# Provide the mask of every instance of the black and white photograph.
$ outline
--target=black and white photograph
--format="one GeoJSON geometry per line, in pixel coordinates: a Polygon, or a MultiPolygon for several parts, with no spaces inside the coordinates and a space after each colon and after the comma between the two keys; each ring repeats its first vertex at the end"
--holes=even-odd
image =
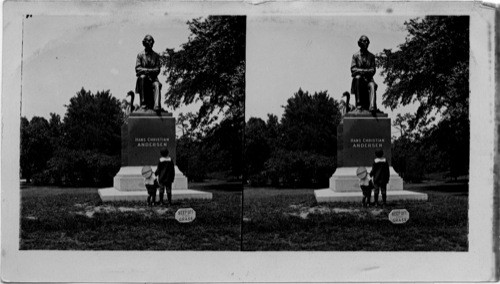
{"type": "Polygon", "coordinates": [[[95,16],[83,17],[26,15],[23,21],[20,169],[21,201],[20,250],[239,250],[241,213],[241,151],[244,116],[246,20],[244,16],[201,16],[193,15],[157,17],[139,17],[123,19],[95,16]]]}
{"type": "Polygon", "coordinates": [[[408,17],[378,16],[299,17],[248,17],[248,24],[245,163],[248,174],[248,183],[244,191],[243,250],[427,251],[468,251],[469,136],[469,16],[423,16],[408,17]]]}
{"type": "Polygon", "coordinates": [[[1,279],[7,282],[123,282],[201,283],[348,282],[465,282],[498,280],[498,193],[498,104],[498,13],[492,5],[476,2],[252,1],[11,1],[3,4],[1,128],[1,279]]]}

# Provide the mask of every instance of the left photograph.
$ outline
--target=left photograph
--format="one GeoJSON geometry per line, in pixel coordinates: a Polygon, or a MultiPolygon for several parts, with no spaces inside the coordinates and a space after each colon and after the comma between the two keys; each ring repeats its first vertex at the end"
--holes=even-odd
{"type": "Polygon", "coordinates": [[[242,205],[242,147],[245,119],[246,16],[185,15],[158,17],[45,16],[27,15],[23,18],[21,109],[20,178],[20,250],[206,250],[225,251],[240,250],[242,205]]]}

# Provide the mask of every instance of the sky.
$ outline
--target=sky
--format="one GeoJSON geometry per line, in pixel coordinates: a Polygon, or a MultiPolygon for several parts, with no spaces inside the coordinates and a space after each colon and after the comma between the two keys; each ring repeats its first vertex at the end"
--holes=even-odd
{"type": "MultiPolygon", "coordinates": [[[[137,53],[143,50],[142,39],[147,34],[151,34],[155,40],[154,51],[161,52],[168,48],[178,48],[187,41],[190,34],[186,21],[203,15],[168,15],[149,18],[96,16],[35,16],[24,20],[23,46],[22,101],[22,115],[27,117],[40,116],[48,118],[51,112],[64,116],[68,102],[82,87],[93,92],[110,90],[111,94],[121,100],[125,98],[127,91],[135,89],[135,61],[137,53]]],[[[281,117],[286,101],[300,88],[311,93],[325,91],[339,101],[343,92],[351,89],[350,65],[352,54],[358,51],[357,41],[363,33],[371,39],[369,50],[375,54],[385,49],[396,49],[399,44],[403,43],[407,34],[403,23],[410,18],[394,16],[248,16],[247,21],[246,76],[246,121],[251,117],[267,118],[267,114],[271,113],[281,117]]],[[[382,107],[381,97],[386,87],[378,69],[375,80],[379,87],[377,95],[377,105],[393,119],[397,113],[415,112],[415,105],[391,111],[382,107]]],[[[177,115],[181,112],[196,111],[198,106],[192,105],[175,110],[162,106],[177,115]]],[[[159,79],[163,86],[162,96],[168,87],[165,76],[161,75],[159,79]]]]}
{"type": "MultiPolygon", "coordinates": [[[[138,18],[118,18],[98,16],[34,16],[24,20],[23,45],[22,102],[21,115],[31,118],[35,116],[49,117],[49,113],[57,113],[63,118],[70,99],[83,87],[93,93],[110,89],[111,94],[120,100],[124,99],[128,91],[135,89],[135,62],[137,54],[143,49],[142,40],[146,34],[150,34],[155,38],[154,50],[160,54],[168,48],[179,49],[180,45],[186,42],[190,33],[186,22],[201,15],[191,16],[167,16],[148,19],[138,18]]],[[[191,106],[174,111],[174,116],[180,112],[197,110],[191,106]]],[[[166,77],[160,74],[159,81],[165,86],[166,77]]],[[[173,110],[163,105],[169,112],[173,110]]]]}
{"type": "MultiPolygon", "coordinates": [[[[374,54],[380,53],[385,49],[395,49],[404,42],[407,34],[404,24],[410,17],[366,16],[332,16],[314,17],[300,16],[274,17],[247,17],[246,116],[247,121],[250,117],[259,117],[266,120],[268,112],[280,117],[283,113],[283,107],[289,98],[301,88],[310,93],[325,91],[336,100],[340,100],[343,92],[350,91],[351,81],[350,65],[353,54],[358,51],[357,41],[361,35],[367,35],[370,40],[369,50],[374,54]]],[[[381,103],[381,98],[386,88],[380,75],[380,69],[373,78],[378,85],[377,98],[377,106],[394,119],[397,113],[414,112],[417,106],[400,107],[394,111],[384,108],[381,103]]],[[[352,94],[350,103],[354,104],[354,98],[352,94]]],[[[398,131],[393,129],[393,135],[398,131]]]]}

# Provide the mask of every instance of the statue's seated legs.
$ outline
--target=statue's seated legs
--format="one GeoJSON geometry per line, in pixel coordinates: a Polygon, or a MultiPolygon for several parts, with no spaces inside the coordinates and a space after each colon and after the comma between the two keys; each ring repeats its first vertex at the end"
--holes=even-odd
{"type": "Polygon", "coordinates": [[[154,81],[152,84],[152,91],[154,96],[153,109],[156,110],[160,110],[161,108],[160,94],[161,88],[161,83],[158,81],[154,81]]]}
{"type": "Polygon", "coordinates": [[[359,109],[365,109],[365,99],[363,95],[366,93],[366,83],[365,79],[361,76],[357,74],[354,78],[353,76],[351,92],[355,95],[356,108],[359,109]]]}
{"type": "Polygon", "coordinates": [[[152,81],[149,77],[145,75],[137,76],[136,92],[140,97],[140,102],[141,108],[152,109],[157,110],[161,109],[160,92],[161,94],[161,83],[158,81],[152,81]]]}
{"type": "Polygon", "coordinates": [[[376,96],[377,84],[373,80],[369,81],[365,78],[359,75],[355,75],[357,76],[353,77],[351,91],[355,95],[356,103],[356,109],[372,110],[376,110],[376,96]]]}
{"type": "Polygon", "coordinates": [[[376,105],[376,86],[375,82],[371,81],[372,82],[368,82],[367,86],[367,90],[369,95],[369,109],[370,111],[374,111],[377,110],[376,105]]]}

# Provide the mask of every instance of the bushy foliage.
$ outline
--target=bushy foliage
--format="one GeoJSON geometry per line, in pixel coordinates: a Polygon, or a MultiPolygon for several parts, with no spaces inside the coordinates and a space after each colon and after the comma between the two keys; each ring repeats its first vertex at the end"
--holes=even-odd
{"type": "Polygon", "coordinates": [[[191,34],[187,42],[183,44],[179,50],[167,49],[164,61],[166,79],[170,87],[166,94],[166,103],[175,108],[183,104],[190,104],[197,100],[203,103],[197,113],[196,123],[210,123],[217,119],[211,115],[215,112],[224,112],[224,116],[240,120],[244,120],[245,71],[246,27],[246,18],[242,16],[210,16],[204,19],[193,19],[187,23],[191,34]]]}
{"type": "Polygon", "coordinates": [[[189,180],[194,181],[203,181],[207,176],[207,165],[205,156],[203,150],[202,143],[191,138],[186,135],[177,140],[176,151],[176,163],[180,171],[184,173],[189,180]]]}
{"type": "Polygon", "coordinates": [[[64,145],[70,149],[91,150],[110,155],[119,155],[121,147],[121,127],[124,115],[119,100],[113,97],[108,90],[94,94],[82,88],[75,96],[71,98],[64,119],[64,145]]]}
{"type": "Polygon", "coordinates": [[[259,172],[263,169],[265,163],[269,158],[271,151],[269,143],[268,132],[267,126],[265,121],[259,118],[251,117],[246,125],[244,159],[247,171],[247,175],[252,178],[252,183],[257,184],[263,183],[263,181],[256,181],[260,179],[258,176],[259,172]]]}
{"type": "Polygon", "coordinates": [[[21,154],[20,161],[21,176],[29,182],[33,176],[45,169],[48,161],[52,155],[54,149],[57,145],[52,143],[52,131],[51,124],[44,118],[35,116],[29,121],[24,117],[21,118],[21,141],[20,150],[21,154]]]}
{"type": "MultiPolygon", "coordinates": [[[[469,111],[469,16],[429,16],[422,19],[413,19],[405,23],[408,34],[405,42],[399,46],[397,51],[385,50],[377,56],[377,65],[381,67],[387,89],[383,96],[383,104],[393,110],[400,105],[406,105],[418,102],[418,108],[415,114],[398,117],[395,122],[398,125],[405,124],[404,129],[400,127],[402,140],[409,139],[413,145],[405,154],[407,167],[411,164],[415,164],[415,172],[446,171],[451,178],[467,174],[469,169],[469,144],[470,134],[469,111]],[[419,169],[421,160],[425,165],[424,170],[419,169]],[[418,156],[418,161],[412,162],[418,156]]],[[[402,152],[407,151],[401,147],[402,152]]]]}
{"type": "Polygon", "coordinates": [[[112,184],[112,179],[119,169],[120,165],[121,133],[120,129],[123,122],[123,114],[119,101],[107,91],[94,94],[82,88],[70,101],[62,123],[59,115],[52,114],[49,121],[43,118],[35,117],[30,121],[25,118],[21,118],[21,166],[22,176],[28,179],[32,178],[33,183],[38,185],[47,184],[70,186],[107,186],[112,184]]]}
{"type": "Polygon", "coordinates": [[[412,182],[418,182],[424,179],[426,175],[437,173],[442,173],[441,178],[456,178],[460,176],[468,175],[469,165],[469,130],[468,119],[459,115],[455,116],[454,120],[444,119],[435,125],[426,129],[410,132],[405,131],[408,127],[407,119],[411,119],[411,115],[400,116],[394,121],[401,130],[401,136],[394,140],[392,146],[392,164],[395,170],[402,176],[405,181],[412,182]]]}
{"type": "Polygon", "coordinates": [[[336,154],[336,130],[337,126],[340,122],[341,116],[339,109],[339,103],[332,98],[329,97],[326,91],[311,94],[300,89],[292,97],[287,100],[287,104],[284,108],[284,113],[281,122],[281,143],[283,147],[289,150],[302,151],[310,151],[316,153],[332,156],[336,154]]]}
{"type": "MultiPolygon", "coordinates": [[[[188,169],[197,179],[202,177],[205,169],[213,173],[217,172],[240,178],[242,171],[242,155],[244,123],[245,75],[246,18],[242,16],[209,16],[204,19],[194,19],[187,22],[191,34],[186,43],[182,44],[179,50],[167,49],[164,55],[163,61],[167,83],[170,87],[165,96],[165,102],[174,109],[182,105],[187,105],[197,102],[202,103],[196,114],[189,115],[190,133],[183,133],[188,139],[183,140],[181,148],[185,146],[196,156],[201,159],[196,160],[188,156],[181,155],[179,162],[184,163],[189,160],[190,168],[203,170],[198,174],[188,169]]],[[[181,129],[186,130],[185,124],[181,129]]]]}
{"type": "Polygon", "coordinates": [[[335,169],[335,157],[323,155],[306,151],[292,151],[280,149],[271,155],[270,159],[266,161],[263,174],[270,181],[272,185],[287,187],[328,187],[329,178],[333,173],[335,169]]]}
{"type": "Polygon", "coordinates": [[[215,126],[209,128],[203,132],[198,132],[193,135],[193,129],[189,130],[177,140],[177,164],[179,168],[190,180],[201,181],[206,178],[231,179],[241,179],[242,163],[242,154],[241,135],[243,127],[238,124],[233,120],[225,119],[215,126]]]}
{"type": "Polygon", "coordinates": [[[455,110],[468,112],[469,84],[469,16],[428,16],[422,19],[416,18],[404,23],[408,32],[405,43],[399,45],[397,51],[385,50],[377,56],[377,65],[382,68],[381,75],[385,77],[384,82],[388,87],[383,96],[383,104],[393,109],[401,105],[407,105],[418,101],[419,105],[414,118],[410,124],[411,128],[421,125],[426,126],[434,111],[441,113],[445,116],[452,115],[455,110]]]}
{"type": "Polygon", "coordinates": [[[246,126],[245,141],[245,160],[247,179],[251,186],[259,186],[270,184],[274,186],[293,187],[319,187],[328,185],[328,179],[335,170],[336,162],[336,128],[340,121],[339,103],[329,97],[326,92],[310,94],[299,89],[287,102],[281,122],[273,115],[269,115],[267,122],[257,118],[250,118],[246,126]]]}
{"type": "Polygon", "coordinates": [[[90,150],[76,150],[65,148],[60,148],[48,162],[47,169],[33,176],[33,184],[52,184],[66,186],[107,186],[112,184],[114,175],[117,173],[120,167],[120,156],[111,156],[98,152],[90,150]]]}
{"type": "Polygon", "coordinates": [[[426,166],[426,160],[420,148],[421,143],[413,141],[405,137],[401,137],[392,142],[392,159],[391,164],[396,172],[402,177],[404,181],[413,183],[417,182],[421,182],[424,178],[426,166]]]}

